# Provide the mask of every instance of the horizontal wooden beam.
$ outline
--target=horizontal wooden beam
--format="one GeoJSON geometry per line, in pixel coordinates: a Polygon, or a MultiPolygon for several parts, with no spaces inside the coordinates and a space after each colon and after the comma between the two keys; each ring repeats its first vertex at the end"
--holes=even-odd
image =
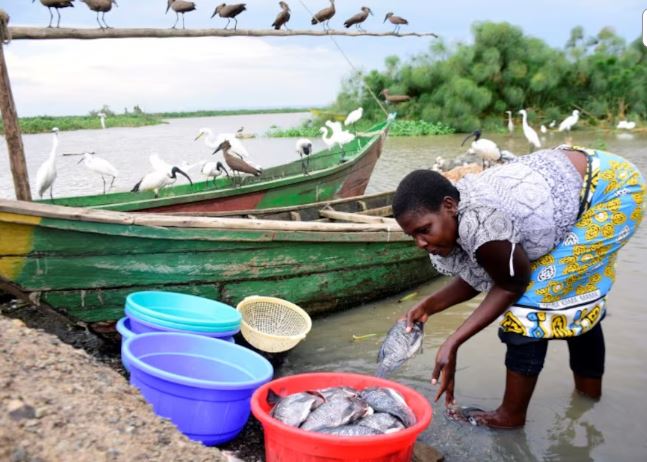
{"type": "Polygon", "coordinates": [[[421,33],[366,32],[337,30],[326,31],[322,30],[295,30],[253,29],[179,29],[139,28],[103,29],[53,28],[23,27],[9,27],[13,40],[77,39],[86,40],[98,39],[141,38],[170,38],[193,37],[260,37],[264,36],[279,37],[304,36],[344,36],[359,37],[363,36],[386,37],[422,37],[429,36],[438,38],[437,34],[429,32],[421,33]]]}

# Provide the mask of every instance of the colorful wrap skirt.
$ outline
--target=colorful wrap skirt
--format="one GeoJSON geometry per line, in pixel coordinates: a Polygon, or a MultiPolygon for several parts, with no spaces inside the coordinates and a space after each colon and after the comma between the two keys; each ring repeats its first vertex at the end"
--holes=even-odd
{"type": "Polygon", "coordinates": [[[583,334],[596,326],[606,313],[605,299],[615,279],[615,263],[618,251],[635,232],[643,217],[645,206],[645,180],[635,166],[619,156],[601,151],[570,147],[588,155],[588,166],[581,193],[580,212],[578,220],[562,242],[549,253],[531,263],[531,281],[524,295],[500,317],[500,326],[504,333],[517,334],[535,339],[566,338],[583,334]]]}

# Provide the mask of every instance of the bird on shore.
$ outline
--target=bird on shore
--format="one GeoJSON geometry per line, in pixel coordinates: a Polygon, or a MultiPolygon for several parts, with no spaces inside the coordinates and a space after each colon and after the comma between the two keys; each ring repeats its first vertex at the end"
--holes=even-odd
{"type": "Polygon", "coordinates": [[[100,175],[103,182],[103,194],[106,194],[106,182],[104,176],[112,177],[108,190],[111,189],[118,174],[118,170],[110,163],[106,160],[98,156],[96,156],[94,152],[83,153],[83,158],[79,160],[79,163],[83,162],[86,168],[100,175]]]}
{"type": "Polygon", "coordinates": [[[305,138],[299,138],[296,143],[296,151],[299,155],[301,159],[302,165],[302,169],[304,174],[308,174],[309,164],[309,156],[312,152],[312,143],[309,139],[305,138]]]}
{"type": "Polygon", "coordinates": [[[360,25],[368,18],[369,14],[374,15],[371,9],[366,6],[361,7],[361,11],[345,21],[344,23],[344,27],[349,28],[354,24],[358,30],[363,31],[365,30],[360,25]]]}
{"type": "Polygon", "coordinates": [[[548,128],[554,128],[556,124],[556,120],[552,120],[549,125],[548,128]]]}
{"type": "Polygon", "coordinates": [[[532,152],[532,145],[536,148],[541,148],[541,143],[538,136],[537,132],[528,124],[527,119],[527,111],[524,109],[518,111],[518,113],[522,115],[522,122],[523,132],[530,145],[530,149],[532,152]]]}
{"type": "Polygon", "coordinates": [[[388,89],[383,89],[381,93],[380,93],[385,99],[388,103],[393,104],[397,104],[408,101],[412,98],[411,97],[407,95],[391,95],[388,89]]]}
{"type": "MultiPolygon", "coordinates": [[[[48,28],[52,28],[52,22],[53,18],[52,7],[56,10],[58,16],[57,27],[58,29],[60,26],[60,22],[61,18],[60,11],[61,8],[74,7],[73,0],[40,0],[41,4],[47,7],[50,15],[50,19],[49,23],[48,28]]],[[[33,4],[36,0],[32,0],[33,4]]]]}
{"type": "Polygon", "coordinates": [[[96,115],[100,118],[100,122],[102,129],[106,129],[106,125],[105,121],[106,117],[106,114],[102,112],[101,112],[96,115]]]}
{"type": "Polygon", "coordinates": [[[512,134],[514,131],[514,124],[512,118],[512,111],[508,110],[509,111],[505,111],[508,115],[508,122],[507,127],[510,134],[512,134]]]}
{"type": "Polygon", "coordinates": [[[329,20],[334,16],[336,12],[334,0],[329,0],[331,5],[329,7],[322,9],[313,15],[311,22],[312,25],[315,25],[319,23],[323,23],[324,29],[329,29],[329,20]]]}
{"type": "Polygon", "coordinates": [[[279,4],[281,10],[276,17],[275,21],[272,23],[272,27],[277,30],[280,30],[284,25],[286,30],[290,30],[287,27],[287,22],[290,20],[291,12],[289,5],[285,1],[280,1],[279,4]]]}
{"type": "Polygon", "coordinates": [[[53,184],[57,176],[56,163],[56,152],[59,142],[58,134],[59,130],[56,126],[52,130],[53,134],[52,147],[49,155],[46,161],[38,169],[36,177],[36,188],[38,191],[39,195],[42,199],[44,193],[49,189],[51,199],[53,199],[53,184]]]}
{"type": "Polygon", "coordinates": [[[635,128],[636,126],[636,122],[632,121],[630,122],[626,120],[623,120],[619,121],[616,127],[618,129],[624,129],[631,130],[635,128]]]}
{"type": "Polygon", "coordinates": [[[191,1],[181,0],[168,0],[166,12],[167,14],[170,8],[176,13],[176,20],[171,29],[175,29],[178,21],[179,21],[179,14],[182,14],[182,28],[185,29],[184,15],[186,12],[195,11],[196,7],[195,3],[191,1]]]}
{"type": "Polygon", "coordinates": [[[403,25],[407,25],[409,24],[407,20],[401,17],[397,16],[392,12],[388,12],[385,17],[384,22],[383,20],[384,24],[388,19],[390,21],[389,22],[395,25],[394,31],[392,32],[397,33],[398,33],[401,26],[403,25]]]}
{"type": "Polygon", "coordinates": [[[229,139],[225,139],[213,152],[212,155],[222,150],[224,159],[226,164],[233,172],[246,173],[256,176],[260,176],[264,169],[233,149],[229,139]]]}
{"type": "Polygon", "coordinates": [[[183,171],[178,166],[173,166],[170,172],[166,170],[155,170],[145,175],[133,188],[130,192],[150,191],[154,191],[155,197],[157,198],[161,189],[176,182],[178,173],[186,177],[192,185],[193,184],[191,178],[183,171]]]}
{"type": "Polygon", "coordinates": [[[540,127],[540,131],[542,134],[546,134],[548,131],[547,127],[543,124],[540,127]]]}
{"type": "Polygon", "coordinates": [[[227,18],[227,23],[224,29],[227,29],[232,18],[235,22],[234,29],[235,31],[237,28],[237,20],[236,16],[246,10],[246,3],[237,4],[233,4],[227,5],[226,3],[222,3],[216,7],[214,13],[210,16],[212,18],[218,15],[222,18],[227,18]]]}
{"type": "Polygon", "coordinates": [[[85,3],[91,11],[95,11],[97,14],[97,21],[99,25],[100,29],[110,29],[105,20],[105,13],[111,11],[113,3],[118,8],[117,0],[79,0],[85,3]],[[103,25],[99,19],[99,13],[102,13],[103,25]]]}
{"type": "Polygon", "coordinates": [[[558,128],[558,131],[561,132],[565,130],[570,132],[570,131],[574,125],[578,122],[580,113],[578,109],[574,110],[573,110],[572,114],[561,122],[558,128]]]}
{"type": "Polygon", "coordinates": [[[201,173],[207,177],[208,179],[211,178],[215,185],[216,178],[220,176],[224,173],[229,178],[229,173],[221,162],[217,161],[218,162],[204,162],[201,169],[201,173]]]}
{"type": "Polygon", "coordinates": [[[484,170],[486,167],[486,162],[498,162],[501,158],[501,150],[496,143],[488,139],[481,138],[481,130],[476,130],[465,138],[461,144],[462,147],[466,141],[473,137],[474,137],[474,141],[472,142],[468,151],[469,154],[474,154],[482,160],[484,170]]]}

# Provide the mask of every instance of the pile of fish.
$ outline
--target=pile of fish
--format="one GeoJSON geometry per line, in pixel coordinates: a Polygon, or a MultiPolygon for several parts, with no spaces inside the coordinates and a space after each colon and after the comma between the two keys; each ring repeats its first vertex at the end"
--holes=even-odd
{"type": "Polygon", "coordinates": [[[270,413],[275,418],[286,424],[303,430],[339,436],[365,436],[386,434],[399,431],[416,424],[416,417],[405,401],[402,395],[394,389],[386,387],[371,387],[360,390],[345,386],[340,386],[296,393],[281,397],[270,391],[267,402],[274,405],[270,413]]]}

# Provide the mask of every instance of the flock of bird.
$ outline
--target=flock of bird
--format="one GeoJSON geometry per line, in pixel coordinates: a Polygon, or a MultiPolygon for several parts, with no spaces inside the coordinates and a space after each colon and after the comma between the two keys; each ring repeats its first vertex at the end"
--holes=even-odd
{"type": "MultiPolygon", "coordinates": [[[[224,28],[228,28],[233,19],[235,31],[237,27],[237,16],[247,10],[246,3],[229,4],[223,3],[216,6],[210,18],[218,17],[228,20],[224,28]]],[[[105,13],[111,11],[113,4],[118,7],[117,0],[79,0],[87,5],[90,10],[97,13],[97,21],[101,29],[109,28],[105,20],[105,13]]],[[[185,29],[184,14],[196,10],[196,3],[188,0],[167,0],[166,14],[171,10],[177,15],[172,28],[176,28],[181,14],[182,17],[182,28],[185,29]]],[[[56,27],[60,27],[61,14],[59,10],[70,7],[74,7],[75,0],[40,0],[41,4],[48,8],[50,19],[48,27],[52,27],[53,17],[53,10],[55,10],[58,16],[56,27]]],[[[330,20],[336,15],[335,0],[329,0],[331,5],[320,10],[311,17],[311,25],[322,24],[325,30],[330,30],[330,20]]],[[[284,28],[288,31],[287,24],[291,18],[291,11],[289,5],[284,0],[279,2],[280,10],[271,26],[277,30],[284,28]]],[[[358,13],[344,21],[344,27],[349,28],[354,25],[358,31],[364,31],[362,25],[373,12],[369,7],[362,6],[358,13]]],[[[408,25],[408,21],[392,12],[387,12],[383,22],[389,21],[394,27],[393,33],[398,33],[401,26],[408,25]]]]}
{"type": "MultiPolygon", "coordinates": [[[[175,183],[178,175],[182,175],[192,184],[194,184],[188,173],[197,166],[201,165],[201,173],[215,184],[215,179],[223,175],[231,176],[224,163],[232,173],[235,182],[239,187],[242,183],[242,173],[260,177],[264,169],[252,160],[240,137],[242,128],[235,133],[221,133],[216,136],[210,128],[201,128],[194,140],[204,139],[205,145],[212,151],[212,155],[221,152],[225,163],[218,161],[206,161],[189,164],[184,162],[180,165],[169,164],[156,154],[150,154],[149,159],[152,169],[136,183],[130,192],[153,191],[157,198],[161,189],[175,183]]],[[[356,136],[343,127],[350,127],[360,120],[364,110],[360,107],[348,114],[343,125],[339,122],[327,121],[321,129],[322,139],[328,148],[339,146],[341,151],[341,162],[345,161],[344,145],[354,140],[356,136]]],[[[57,177],[56,158],[59,141],[59,128],[52,128],[53,137],[51,150],[45,162],[39,167],[36,177],[36,188],[41,199],[48,191],[53,200],[53,187],[57,177]]],[[[119,172],[111,163],[92,152],[64,154],[66,156],[82,156],[78,163],[83,162],[85,167],[101,176],[104,194],[111,189],[119,172]],[[108,186],[105,178],[111,180],[108,186]]],[[[301,160],[303,174],[309,174],[309,157],[313,150],[313,143],[309,139],[301,138],[296,141],[295,149],[301,160]]]]}

